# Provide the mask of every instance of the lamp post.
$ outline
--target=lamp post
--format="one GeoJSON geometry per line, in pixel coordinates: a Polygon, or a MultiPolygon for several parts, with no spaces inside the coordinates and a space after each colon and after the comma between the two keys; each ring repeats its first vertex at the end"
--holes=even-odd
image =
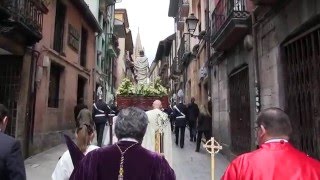
{"type": "Polygon", "coordinates": [[[188,34],[192,37],[200,39],[198,40],[205,39],[203,40],[208,40],[209,36],[206,31],[202,31],[197,35],[194,34],[195,31],[198,23],[199,22],[199,18],[198,20],[197,17],[193,14],[195,13],[191,13],[189,17],[187,18],[185,22],[187,26],[188,31],[189,32],[184,34],[188,34]]]}
{"type": "Polygon", "coordinates": [[[188,32],[193,35],[194,32],[199,21],[195,16],[194,13],[191,13],[189,17],[187,18],[185,23],[187,24],[188,32]]]}

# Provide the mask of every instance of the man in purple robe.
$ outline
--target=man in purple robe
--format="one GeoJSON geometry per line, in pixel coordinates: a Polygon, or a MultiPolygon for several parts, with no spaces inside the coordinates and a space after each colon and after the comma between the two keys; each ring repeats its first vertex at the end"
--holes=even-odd
{"type": "Polygon", "coordinates": [[[148,118],[145,112],[137,108],[129,107],[129,108],[122,110],[118,115],[115,125],[115,133],[120,142],[116,143],[116,144],[95,150],[86,155],[78,164],[75,164],[75,168],[70,178],[72,180],[175,180],[175,173],[163,156],[159,154],[150,151],[142,147],[141,143],[145,134],[148,123],[148,118]]]}

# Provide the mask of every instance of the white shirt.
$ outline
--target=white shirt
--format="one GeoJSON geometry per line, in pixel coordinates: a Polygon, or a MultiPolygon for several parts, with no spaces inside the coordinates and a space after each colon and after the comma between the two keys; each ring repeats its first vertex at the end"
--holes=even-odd
{"type": "Polygon", "coordinates": [[[286,142],[287,144],[288,140],[284,139],[272,139],[267,141],[264,143],[268,143],[279,142],[286,142]]]}
{"type": "MultiPolygon", "coordinates": [[[[58,162],[54,171],[52,175],[52,180],[69,180],[70,177],[72,173],[74,168],[73,164],[69,151],[66,151],[62,156],[58,162]]],[[[89,145],[86,152],[84,153],[85,155],[91,151],[100,148],[97,146],[93,145],[89,145]]]]}

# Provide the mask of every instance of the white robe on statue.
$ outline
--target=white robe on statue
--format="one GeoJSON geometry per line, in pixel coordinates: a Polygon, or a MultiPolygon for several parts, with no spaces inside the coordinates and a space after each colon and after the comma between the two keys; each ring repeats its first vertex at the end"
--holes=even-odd
{"type": "Polygon", "coordinates": [[[163,126],[164,138],[164,145],[163,143],[164,151],[164,156],[166,160],[167,160],[171,167],[173,167],[172,158],[172,140],[170,126],[170,121],[167,114],[158,109],[154,109],[154,110],[147,111],[146,113],[148,117],[149,123],[147,127],[146,133],[143,140],[142,145],[145,148],[151,151],[155,152],[155,133],[159,128],[157,121],[158,122],[162,121],[164,122],[163,126]]]}

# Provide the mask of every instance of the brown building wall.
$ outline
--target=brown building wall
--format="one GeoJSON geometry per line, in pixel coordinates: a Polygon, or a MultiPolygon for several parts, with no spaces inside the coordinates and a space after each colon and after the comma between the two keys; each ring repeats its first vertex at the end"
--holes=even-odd
{"type": "Polygon", "coordinates": [[[53,49],[56,9],[55,3],[52,3],[49,8],[49,13],[44,16],[43,35],[44,38],[37,44],[37,48],[41,53],[37,68],[38,76],[37,87],[36,108],[34,127],[34,138],[31,151],[34,153],[42,150],[51,146],[62,142],[60,132],[68,131],[75,127],[73,109],[77,102],[77,97],[78,75],[80,75],[87,80],[86,83],[84,93],[85,103],[90,107],[92,106],[93,98],[93,81],[92,74],[95,63],[95,32],[88,25],[79,11],[68,1],[64,1],[66,6],[66,17],[64,26],[63,51],[65,55],[61,55],[54,50],[53,49]],[[68,29],[70,23],[81,35],[81,28],[83,27],[88,31],[86,64],[85,68],[80,65],[80,56],[81,44],[79,41],[79,51],[77,52],[68,45],[69,30],[68,29]],[[53,62],[62,68],[60,79],[59,96],[59,104],[58,108],[54,108],[48,107],[50,75],[50,66],[53,62]],[[45,66],[47,58],[49,60],[49,64],[45,66]]]}

